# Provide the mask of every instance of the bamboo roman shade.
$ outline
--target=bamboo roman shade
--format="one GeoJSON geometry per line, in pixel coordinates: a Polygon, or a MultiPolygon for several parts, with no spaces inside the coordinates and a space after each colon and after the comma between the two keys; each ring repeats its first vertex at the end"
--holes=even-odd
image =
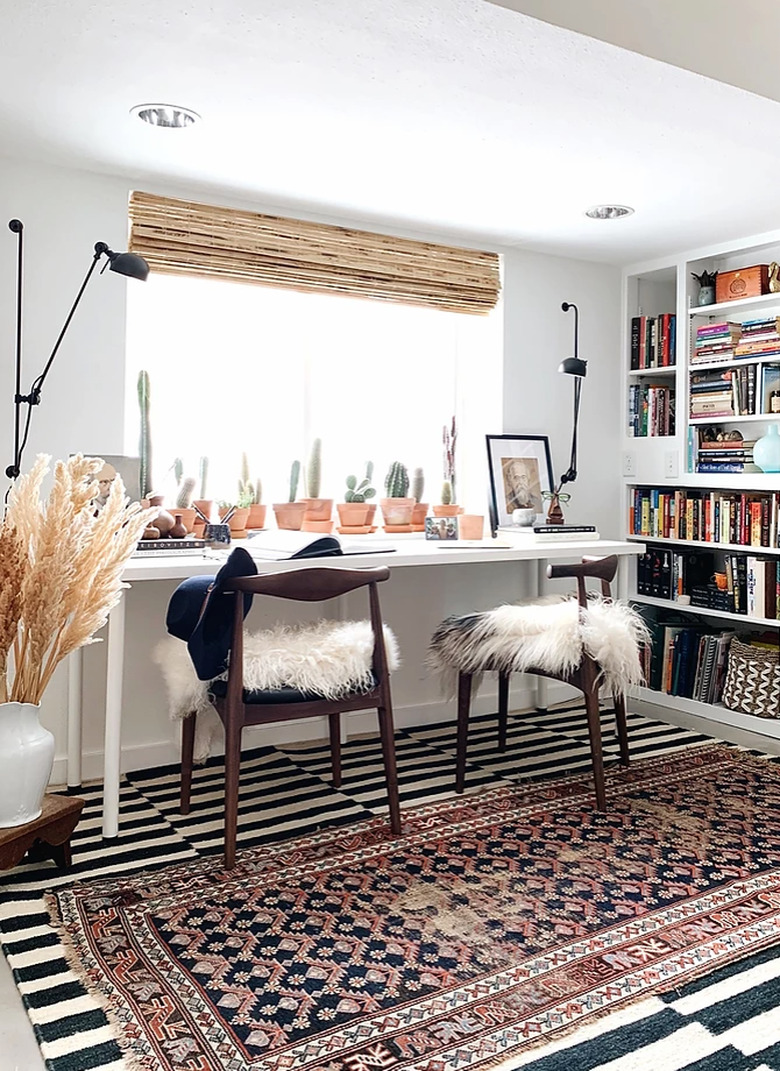
{"type": "Polygon", "coordinates": [[[313,292],[331,292],[476,314],[488,312],[496,304],[500,287],[498,257],[495,253],[434,244],[346,228],[161,197],[134,191],[130,198],[130,250],[144,257],[154,272],[191,275],[267,285],[313,292]]]}

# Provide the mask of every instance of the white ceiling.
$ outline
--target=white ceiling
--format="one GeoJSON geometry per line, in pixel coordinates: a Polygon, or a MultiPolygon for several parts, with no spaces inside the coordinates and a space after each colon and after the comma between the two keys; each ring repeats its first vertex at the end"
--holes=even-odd
{"type": "Polygon", "coordinates": [[[465,238],[621,263],[776,226],[780,104],[481,0],[190,0],[27,0],[13,5],[5,0],[0,43],[0,153],[125,175],[143,189],[162,181],[204,190],[226,189],[233,198],[281,211],[308,210],[365,223],[457,233],[465,238]],[[203,124],[186,131],[153,130],[127,114],[132,104],[159,100],[188,106],[203,114],[203,124]],[[634,205],[637,214],[627,220],[598,222],[583,217],[584,208],[605,200],[634,205]]]}

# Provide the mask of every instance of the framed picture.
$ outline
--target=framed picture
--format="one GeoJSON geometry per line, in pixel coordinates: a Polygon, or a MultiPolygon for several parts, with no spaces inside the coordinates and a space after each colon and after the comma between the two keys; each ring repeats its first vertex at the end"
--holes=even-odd
{"type": "Polygon", "coordinates": [[[429,516],[425,518],[425,538],[429,540],[457,540],[459,536],[458,516],[441,518],[429,516]]]}
{"type": "Polygon", "coordinates": [[[551,457],[548,437],[535,435],[486,435],[490,481],[491,506],[496,524],[501,527],[511,526],[514,509],[534,510],[538,514],[544,514],[543,493],[552,491],[553,483],[551,457]]]}
{"type": "Polygon", "coordinates": [[[102,505],[110,488],[110,482],[117,473],[122,478],[127,496],[133,501],[138,501],[140,497],[140,457],[100,454],[84,454],[90,457],[101,457],[106,464],[104,471],[98,474],[100,485],[98,505],[102,505]]]}

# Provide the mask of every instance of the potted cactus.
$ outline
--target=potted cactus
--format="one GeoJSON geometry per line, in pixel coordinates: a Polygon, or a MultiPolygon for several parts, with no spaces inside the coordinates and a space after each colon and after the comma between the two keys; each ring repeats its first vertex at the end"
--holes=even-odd
{"type": "Polygon", "coordinates": [[[303,516],[306,509],[306,503],[296,501],[298,487],[300,475],[300,460],[295,460],[291,467],[288,502],[282,503],[274,503],[272,507],[274,511],[278,528],[289,530],[300,530],[303,520],[303,516]]]}
{"type": "Polygon", "coordinates": [[[344,496],[344,502],[337,505],[340,524],[339,531],[344,533],[359,534],[365,534],[370,530],[369,515],[371,507],[367,500],[374,497],[376,493],[375,489],[371,484],[371,475],[373,471],[373,464],[369,462],[366,469],[366,474],[360,481],[355,475],[349,475],[346,479],[346,490],[344,496]]]}
{"type": "Polygon", "coordinates": [[[304,500],[306,507],[301,528],[305,531],[328,533],[332,531],[333,525],[332,517],[334,504],[333,499],[320,498],[321,480],[321,458],[322,444],[320,438],[314,438],[312,445],[309,461],[305,474],[306,496],[304,500]]]}
{"type": "Polygon", "coordinates": [[[249,514],[246,527],[250,530],[258,530],[265,528],[266,507],[262,502],[262,483],[260,477],[256,477],[254,480],[250,479],[250,469],[247,454],[242,452],[241,475],[239,482],[239,492],[243,500],[249,503],[249,514]]]}
{"type": "MultiPolygon", "coordinates": [[[[199,460],[199,466],[198,489],[200,497],[193,501],[193,505],[197,507],[207,519],[211,520],[213,516],[214,504],[212,499],[207,498],[207,489],[209,460],[207,456],[202,456],[199,460]]],[[[199,526],[203,527],[203,522],[198,518],[196,522],[196,533],[199,526]]]]}
{"type": "Polygon", "coordinates": [[[407,467],[397,461],[392,463],[385,479],[385,485],[386,497],[382,499],[380,503],[384,519],[384,529],[389,532],[412,532],[411,521],[415,500],[408,496],[409,486],[409,477],[407,467]]]}
{"type": "Polygon", "coordinates": [[[425,518],[428,514],[429,504],[423,501],[424,487],[424,473],[422,468],[419,467],[414,469],[411,484],[411,495],[415,500],[415,505],[413,509],[411,522],[413,531],[424,532],[425,528],[425,518]]]}
{"type": "Polygon", "coordinates": [[[175,497],[174,517],[180,516],[187,533],[193,532],[197,518],[197,514],[192,504],[196,483],[195,477],[183,475],[183,467],[180,463],[176,465],[177,483],[177,491],[175,497]]]}
{"type": "Polygon", "coordinates": [[[444,424],[442,437],[443,445],[443,481],[441,495],[441,503],[433,507],[434,516],[441,517],[456,516],[463,512],[463,508],[456,504],[455,489],[455,451],[457,435],[456,419],[453,415],[450,427],[444,424]]]}

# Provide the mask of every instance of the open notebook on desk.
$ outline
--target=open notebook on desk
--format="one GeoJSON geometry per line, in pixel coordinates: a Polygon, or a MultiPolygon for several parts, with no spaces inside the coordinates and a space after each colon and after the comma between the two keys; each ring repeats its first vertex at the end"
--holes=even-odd
{"type": "Polygon", "coordinates": [[[284,530],[261,531],[256,535],[248,537],[244,545],[252,557],[258,560],[284,560],[298,558],[312,558],[342,556],[394,552],[395,546],[385,542],[375,542],[369,537],[345,542],[335,535],[323,536],[308,532],[284,530]]]}

